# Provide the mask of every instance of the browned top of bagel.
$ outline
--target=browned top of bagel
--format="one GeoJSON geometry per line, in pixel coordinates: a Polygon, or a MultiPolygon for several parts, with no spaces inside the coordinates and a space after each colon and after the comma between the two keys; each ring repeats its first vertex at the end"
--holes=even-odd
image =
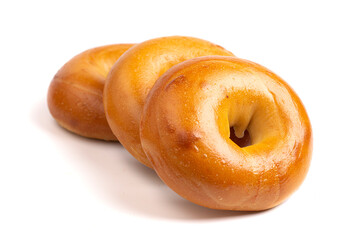
{"type": "Polygon", "coordinates": [[[312,149],[312,132],[310,122],[301,100],[286,82],[269,70],[255,63],[233,57],[210,56],[192,59],[175,66],[165,73],[156,83],[149,94],[143,111],[141,125],[141,140],[143,148],[153,167],[164,182],[176,192],[185,198],[200,205],[216,209],[239,210],[264,210],[278,205],[299,187],[305,177],[309,167],[312,149]],[[245,147],[238,146],[230,137],[230,127],[240,139],[247,130],[251,140],[245,147]]]}

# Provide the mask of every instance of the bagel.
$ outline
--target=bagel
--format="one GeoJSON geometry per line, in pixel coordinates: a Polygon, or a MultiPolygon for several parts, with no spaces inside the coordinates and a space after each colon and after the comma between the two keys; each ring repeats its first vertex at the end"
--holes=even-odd
{"type": "Polygon", "coordinates": [[[124,147],[138,160],[147,166],[151,168],[151,165],[142,149],[139,134],[139,127],[142,110],[148,93],[158,78],[172,66],[186,60],[197,57],[211,55],[218,55],[233,56],[233,54],[219,46],[204,40],[188,37],[173,36],[171,37],[165,37],[149,40],[142,43],[138,44],[122,55],[113,67],[107,78],[104,90],[104,104],[106,116],[109,124],[114,134],[124,147]]]}
{"type": "Polygon", "coordinates": [[[73,58],[64,65],[57,73],[54,77],[49,87],[47,100],[50,112],[59,125],[72,132],[85,137],[106,140],[117,140],[108,125],[105,115],[103,105],[103,90],[106,77],[110,69],[121,55],[133,45],[131,44],[117,44],[94,48],[83,52],[73,58]]]}
{"type": "Polygon", "coordinates": [[[186,61],[175,66],[165,73],[156,83],[150,92],[143,110],[140,128],[142,147],[156,172],[167,185],[181,196],[197,204],[214,209],[250,211],[257,211],[271,208],[281,203],[291,195],[302,183],[308,171],[312,152],[312,129],[305,109],[300,99],[287,83],[269,70],[255,63],[233,57],[211,57],[198,58],[186,61]],[[231,130],[240,140],[248,131],[247,143],[241,146],[231,139],[231,130]]]}

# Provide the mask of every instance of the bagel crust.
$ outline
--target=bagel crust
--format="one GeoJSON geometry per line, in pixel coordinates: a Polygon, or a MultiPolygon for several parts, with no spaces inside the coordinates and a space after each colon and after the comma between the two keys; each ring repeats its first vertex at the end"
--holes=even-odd
{"type": "Polygon", "coordinates": [[[110,69],[121,55],[134,44],[114,44],[90,49],[76,56],[66,63],[57,73],[54,77],[49,87],[47,100],[50,112],[57,122],[66,129],[81,136],[98,139],[107,140],[117,140],[109,127],[105,116],[103,104],[103,90],[106,77],[110,69]]]}
{"type": "Polygon", "coordinates": [[[143,111],[140,129],[142,146],[153,167],[162,180],[178,194],[195,203],[209,208],[229,210],[254,211],[269,209],[283,202],[301,185],[308,171],[312,150],[312,132],[310,122],[305,109],[300,99],[287,83],[267,69],[255,63],[233,57],[217,57],[211,56],[192,59],[176,65],[164,74],[156,83],[149,94],[143,111]],[[233,128],[237,137],[241,139],[246,129],[250,136],[251,144],[242,148],[230,139],[230,128],[233,128]]]}
{"type": "Polygon", "coordinates": [[[151,164],[142,149],[139,133],[139,128],[142,110],[148,93],[158,78],[171,67],[183,61],[196,57],[212,55],[233,56],[233,54],[219,46],[204,40],[188,37],[173,36],[159,38],[146,41],[133,47],[122,56],[119,59],[112,69],[107,78],[104,90],[104,104],[106,116],[109,124],[114,134],[125,148],[138,160],[142,163],[151,168],[151,164]]]}

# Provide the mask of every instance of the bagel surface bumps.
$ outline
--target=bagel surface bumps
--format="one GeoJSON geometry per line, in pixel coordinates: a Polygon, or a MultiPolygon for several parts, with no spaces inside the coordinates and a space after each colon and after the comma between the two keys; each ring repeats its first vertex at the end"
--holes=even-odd
{"type": "Polygon", "coordinates": [[[233,57],[211,57],[197,58],[178,64],[162,75],[150,92],[143,111],[140,129],[142,146],[153,167],[161,179],[178,194],[195,203],[209,208],[231,210],[254,211],[269,209],[281,203],[291,195],[303,182],[309,167],[312,150],[312,132],[310,122],[301,100],[286,82],[269,70],[255,63],[233,57]],[[239,140],[247,133],[247,143],[242,146],[235,144],[234,133],[239,140]]]}

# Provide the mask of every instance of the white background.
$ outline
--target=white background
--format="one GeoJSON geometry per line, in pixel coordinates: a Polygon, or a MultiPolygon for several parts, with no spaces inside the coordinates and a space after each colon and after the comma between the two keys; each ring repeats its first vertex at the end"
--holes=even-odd
{"type": "Polygon", "coordinates": [[[360,239],[359,135],[360,27],[360,8],[355,1],[194,1],[56,1],[5,1],[0,2],[0,90],[1,117],[0,132],[0,239],[221,239],[325,239],[329,237],[340,239],[360,239]],[[286,80],[296,91],[306,106],[314,130],[314,149],[312,163],[308,176],[299,190],[283,204],[271,210],[258,213],[226,212],[207,209],[193,204],[181,198],[162,183],[153,171],[141,165],[118,144],[86,139],[67,132],[57,125],[48,112],[46,101],[47,88],[56,71],[74,55],[89,48],[112,43],[136,43],[158,36],[183,35],[202,38],[223,46],[239,57],[257,62],[269,68],[286,80]]]}

